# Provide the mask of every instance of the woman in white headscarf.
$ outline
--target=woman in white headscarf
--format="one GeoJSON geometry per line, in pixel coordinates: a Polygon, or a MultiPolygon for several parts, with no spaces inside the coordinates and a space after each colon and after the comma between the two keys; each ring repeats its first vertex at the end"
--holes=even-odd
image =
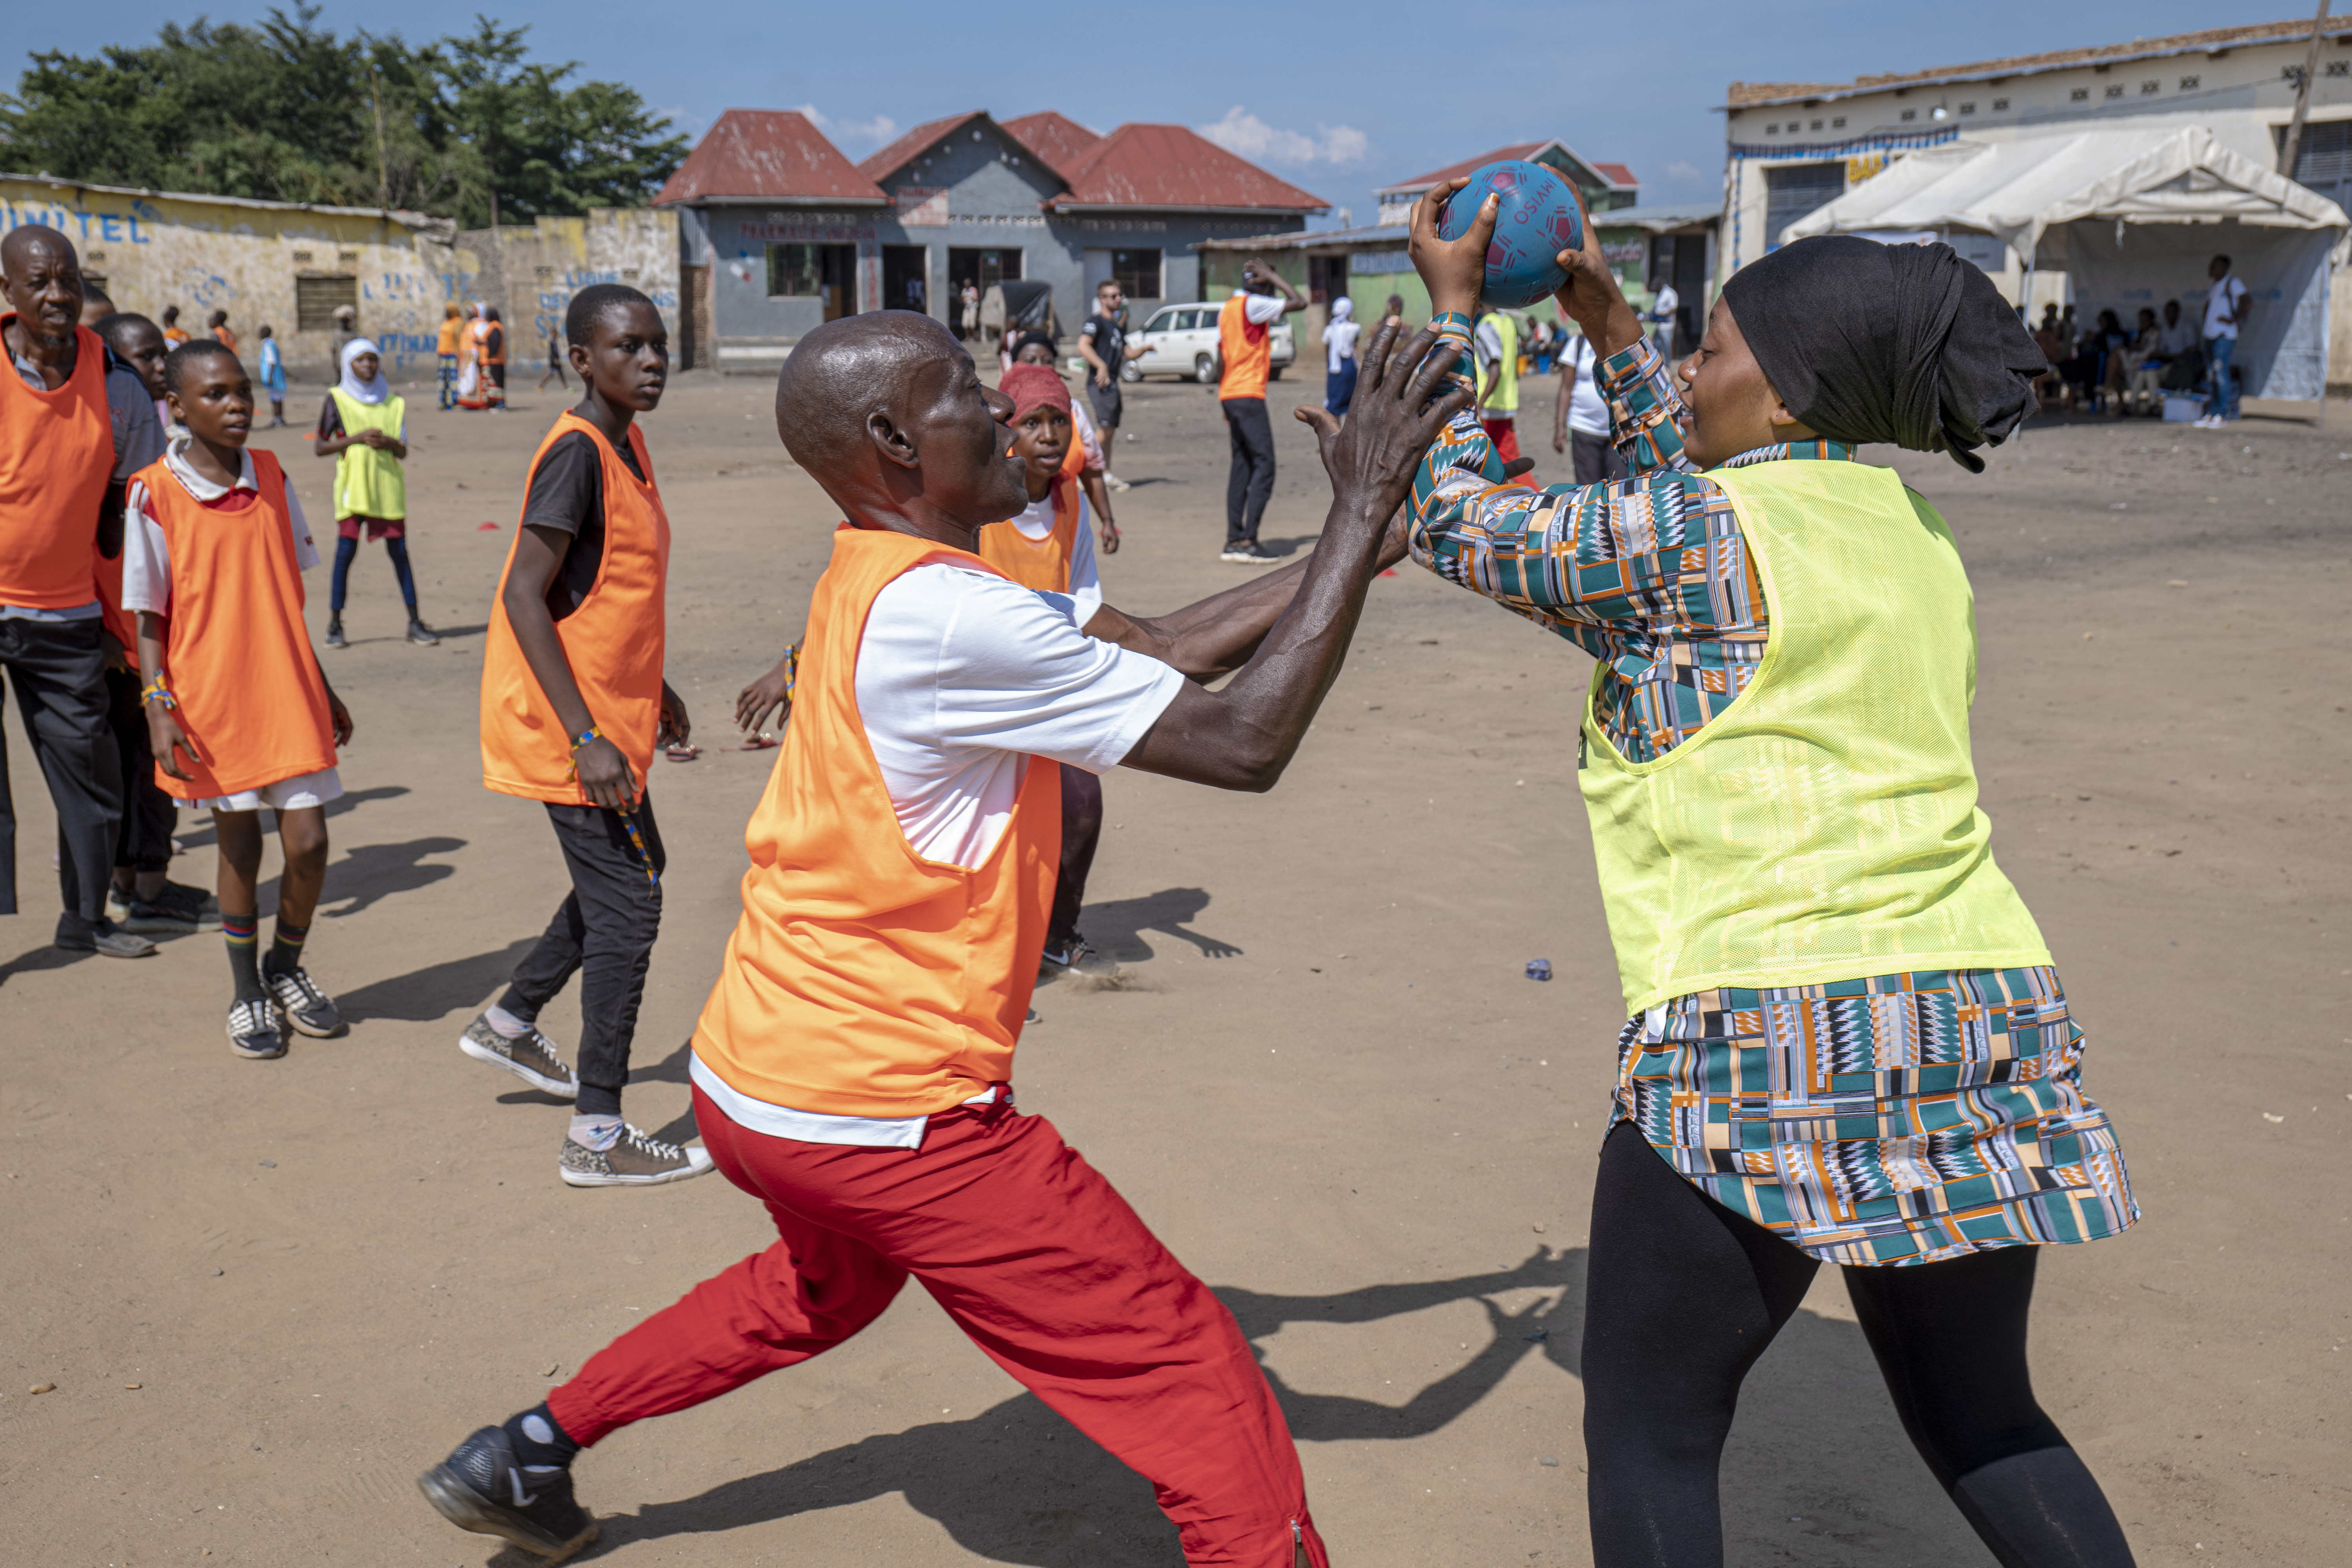
{"type": "Polygon", "coordinates": [[[418,613],[414,578],[404,542],[405,494],[403,463],[406,454],[404,398],[393,393],[383,372],[380,350],[370,339],[355,336],[340,350],[340,381],[324,400],[314,441],[315,454],[337,458],[332,503],[339,534],[331,580],[330,625],[324,640],[331,648],[348,646],[341,621],[351,565],[363,537],[384,542],[408,613],[407,640],[425,647],[439,640],[418,613]]]}
{"type": "Polygon", "coordinates": [[[1335,416],[1345,416],[1350,407],[1358,374],[1356,345],[1361,328],[1353,319],[1352,299],[1343,296],[1332,301],[1329,324],[1326,326],[1321,336],[1328,351],[1326,410],[1335,416]]]}

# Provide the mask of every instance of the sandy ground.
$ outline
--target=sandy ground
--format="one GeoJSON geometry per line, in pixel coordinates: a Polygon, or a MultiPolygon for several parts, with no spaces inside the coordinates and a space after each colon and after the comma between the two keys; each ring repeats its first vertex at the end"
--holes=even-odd
{"type": "MultiPolygon", "coordinates": [[[[455,1042],[562,895],[561,862],[539,809],[479,788],[474,723],[482,628],[530,452],[562,400],[520,392],[512,416],[412,414],[414,550],[440,648],[408,647],[381,550],[364,555],[334,679],[358,719],[310,967],[354,1021],[350,1036],[251,1064],[225,1048],[225,963],[209,933],[132,965],[53,952],[45,855],[20,867],[29,914],[0,921],[0,1484],[13,1563],[520,1563],[433,1516],[412,1479],[473,1427],[530,1403],[610,1337],[764,1240],[761,1209],[720,1179],[645,1192],[572,1191],[555,1180],[564,1110],[459,1056],[455,1042]]],[[[1127,990],[1044,989],[1021,1055],[1022,1105],[1054,1119],[1236,1311],[1282,1391],[1334,1557],[1350,1566],[1585,1562],[1578,1347],[1585,1214],[1621,1018],[1572,767],[1584,658],[1521,622],[1409,568],[1377,586],[1352,662],[1287,779],[1265,798],[1116,774],[1087,931],[1133,969],[1127,990]]],[[[2146,425],[2042,427],[1975,479],[1939,458],[1899,464],[1949,515],[1975,571],[1982,647],[1976,741],[2000,856],[2047,931],[2090,1038],[2087,1086],[2120,1125],[2147,1219],[2125,1238],[2047,1258],[2034,1350],[2042,1398],[2105,1483],[2144,1563],[2340,1562],[2352,1510],[2346,1481],[2352,1010],[2346,505],[2352,426],[2339,405],[2325,427],[2253,420],[2225,435],[2146,425]]],[[[614,1564],[1177,1563],[1148,1487],[1024,1394],[912,1290],[869,1333],[813,1364],[607,1441],[577,1471],[614,1564]]],[[[628,1106],[642,1125],[687,1132],[684,1044],[735,916],[740,829],[773,755],[731,751],[731,695],[797,633],[834,512],[775,443],[763,380],[683,377],[647,427],[676,526],[669,667],[709,750],[654,780],[673,864],[628,1106]]],[[[1812,1565],[1990,1563],[1905,1443],[1836,1281],[1828,1275],[1752,1378],[1724,1469],[1731,1562],[1812,1565]]],[[[1158,384],[1130,394],[1126,549],[1104,569],[1113,603],[1151,612],[1218,588],[1225,437],[1205,389],[1158,384]]],[[[1305,548],[1327,493],[1304,431],[1286,425],[1269,542],[1305,548]]],[[[269,435],[320,518],[329,475],[299,427],[269,435]]],[[[27,847],[47,840],[47,801],[12,734],[27,847]]],[[[210,830],[185,817],[178,878],[211,884],[210,830]]]]}

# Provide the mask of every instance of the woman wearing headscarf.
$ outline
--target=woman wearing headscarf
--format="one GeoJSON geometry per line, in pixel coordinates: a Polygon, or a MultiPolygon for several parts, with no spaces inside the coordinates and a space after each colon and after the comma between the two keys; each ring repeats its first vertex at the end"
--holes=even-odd
{"type": "MultiPolygon", "coordinates": [[[[1614,284],[1589,226],[1558,300],[1603,355],[1600,377],[1633,478],[1588,487],[1511,485],[1475,423],[1461,418],[1433,451],[1414,489],[1413,558],[1550,629],[1598,660],[1576,747],[1627,1019],[1594,1191],[1581,1361],[1593,1557],[1600,1568],[1721,1564],[1717,1463],[1743,1376],[1801,1303],[1820,1264],[1837,1264],[1906,1431],[1941,1485],[2006,1568],[2122,1568],[2131,1552],[2095,1479],[2032,1395],[2025,1342],[2036,1263],[2044,1246],[2114,1236],[2138,1217],[2115,1131],[2082,1087],[2083,1037],[2035,921],[1992,858],[1968,739],[1976,665],[1971,593],[1948,528],[1892,470],[1857,460],[1865,443],[1948,453],[1972,473],[2034,406],[2030,387],[2046,362],[1988,279],[1948,248],[1827,237],[1790,243],[1727,279],[1696,351],[1670,373],[1614,284]]],[[[1493,213],[1447,245],[1433,221],[1457,180],[1416,209],[1411,243],[1445,344],[1467,351],[1493,213]]]]}
{"type": "MultiPolygon", "coordinates": [[[[1105,555],[1118,552],[1122,536],[1112,516],[1108,500],[1107,458],[1097,429],[1084,407],[1073,402],[1070,412],[1076,437],[1069,445],[1066,460],[1068,475],[1077,482],[1092,510],[1100,532],[1100,550],[1105,555]]],[[[1024,365],[1045,368],[1059,378],[1055,341],[1040,331],[1007,337],[1011,345],[1001,383],[1024,365]]]]}
{"type": "Polygon", "coordinates": [[[437,645],[438,636],[420,618],[413,573],[405,544],[404,399],[392,392],[382,371],[380,351],[371,340],[358,336],[341,350],[340,379],[322,405],[313,445],[317,456],[336,458],[332,503],[339,534],[331,577],[331,615],[325,642],[331,648],[349,646],[342,625],[350,569],[362,539],[384,542],[407,612],[406,641],[422,646],[437,645]]]}
{"type": "Polygon", "coordinates": [[[1329,323],[1323,329],[1322,339],[1328,349],[1326,411],[1335,416],[1345,416],[1349,410],[1358,374],[1356,345],[1362,328],[1353,321],[1353,300],[1343,295],[1331,302],[1329,323]]]}

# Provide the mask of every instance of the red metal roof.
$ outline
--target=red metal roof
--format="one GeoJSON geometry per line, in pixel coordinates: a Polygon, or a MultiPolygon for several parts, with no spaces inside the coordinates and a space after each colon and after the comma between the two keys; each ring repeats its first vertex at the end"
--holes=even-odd
{"type": "Polygon", "coordinates": [[[856,169],[866,178],[878,184],[914,161],[931,145],[961,130],[970,122],[990,119],[984,111],[968,111],[919,124],[857,164],[856,169]]]}
{"type": "Polygon", "coordinates": [[[1250,210],[1307,213],[1328,210],[1328,201],[1279,179],[1180,124],[1123,123],[1091,147],[1076,165],[1060,169],[1071,189],[1046,205],[1058,209],[1117,206],[1175,210],[1250,210]]]}
{"type": "Polygon", "coordinates": [[[761,200],[783,203],[880,205],[887,199],[873,180],[861,175],[804,115],[794,110],[727,110],[653,199],[656,206],[705,200],[761,200]]]}
{"type": "Polygon", "coordinates": [[[1382,197],[1417,195],[1440,183],[1466,175],[1490,162],[1515,159],[1532,159],[1548,149],[1556,147],[1615,188],[1637,189],[1638,182],[1628,166],[1618,163],[1597,163],[1584,159],[1555,139],[1503,147],[1446,167],[1390,185],[1376,193],[1382,197]]]}
{"type": "Polygon", "coordinates": [[[1076,167],[1103,138],[1096,132],[1056,111],[1045,110],[1003,121],[1001,125],[1045,166],[1058,173],[1076,167]]]}

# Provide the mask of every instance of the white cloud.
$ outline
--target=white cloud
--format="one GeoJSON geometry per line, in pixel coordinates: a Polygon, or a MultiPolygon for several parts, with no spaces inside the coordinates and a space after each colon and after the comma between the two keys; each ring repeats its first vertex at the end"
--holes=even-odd
{"type": "Polygon", "coordinates": [[[1314,135],[1272,126],[1237,104],[1214,124],[1195,127],[1199,133],[1238,155],[1256,161],[1292,164],[1349,164],[1362,162],[1370,151],[1368,136],[1350,126],[1318,124],[1314,135]]]}
{"type": "Polygon", "coordinates": [[[825,114],[814,104],[803,104],[795,108],[836,144],[862,145],[868,150],[878,147],[896,137],[901,128],[890,116],[877,115],[867,121],[838,121],[825,114]]]}
{"type": "Polygon", "coordinates": [[[1677,160],[1667,164],[1666,172],[1669,176],[1680,179],[1697,179],[1701,177],[1701,170],[1688,162],[1677,160]]]}

